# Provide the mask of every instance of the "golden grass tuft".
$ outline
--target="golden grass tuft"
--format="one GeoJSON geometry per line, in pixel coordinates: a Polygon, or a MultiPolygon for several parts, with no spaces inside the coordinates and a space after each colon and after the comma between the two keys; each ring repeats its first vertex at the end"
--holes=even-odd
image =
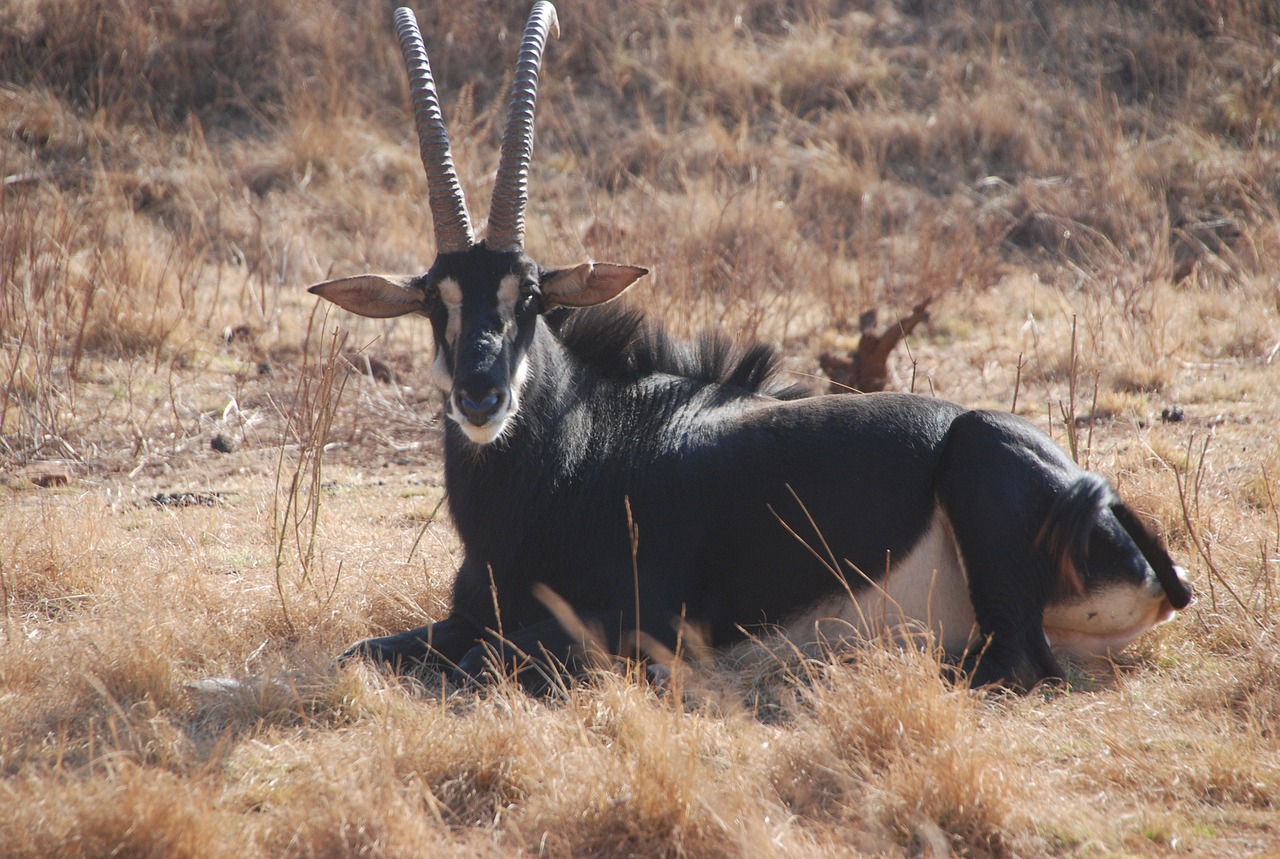
{"type": "Polygon", "coordinates": [[[1015,767],[1001,755],[998,736],[982,731],[981,699],[941,680],[938,660],[926,653],[868,645],[834,662],[809,664],[807,681],[796,690],[798,733],[784,742],[786,765],[780,768],[784,796],[802,813],[820,812],[859,826],[868,844],[877,844],[877,852],[895,844],[904,849],[944,851],[955,849],[966,855],[1005,855],[1008,833],[1025,825],[1016,811],[1028,799],[1020,794],[1015,767]]]}
{"type": "Polygon", "coordinates": [[[9,780],[5,787],[6,801],[0,813],[0,829],[6,833],[5,852],[12,857],[85,856],[126,855],[145,857],[239,857],[250,846],[242,834],[228,827],[226,817],[209,811],[217,792],[209,785],[170,774],[161,774],[126,762],[102,765],[98,773],[88,772],[54,782],[38,778],[9,780]]]}

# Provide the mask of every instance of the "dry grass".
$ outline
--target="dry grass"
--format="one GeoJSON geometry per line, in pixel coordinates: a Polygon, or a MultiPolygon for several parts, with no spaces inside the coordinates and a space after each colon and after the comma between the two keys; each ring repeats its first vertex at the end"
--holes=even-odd
{"type": "MultiPolygon", "coordinates": [[[[388,8],[375,4],[19,0],[0,7],[0,663],[0,851],[9,856],[677,855],[1251,856],[1280,853],[1280,649],[1276,642],[1280,556],[1280,73],[1275,50],[1280,11],[1270,0],[1128,4],[746,2],[559,3],[565,36],[548,52],[529,222],[530,251],[552,265],[590,256],[653,266],[639,300],[681,334],[713,326],[780,343],[797,375],[817,374],[819,351],[848,343],[864,310],[901,313],[931,294],[933,319],[895,356],[895,386],[1025,413],[1109,478],[1165,533],[1202,594],[1194,608],[1108,665],[1072,667],[1072,690],[1009,699],[951,688],[930,655],[879,647],[844,655],[771,652],[687,666],[666,691],[608,672],[546,704],[508,690],[453,695],[330,659],[353,639],[441,617],[460,550],[443,512],[437,405],[425,373],[431,344],[424,324],[330,318],[301,288],[330,274],[419,270],[434,251],[388,8]],[[348,375],[346,355],[385,362],[397,384],[348,375]]],[[[525,8],[463,3],[420,10],[468,195],[482,214],[495,158],[500,101],[525,8]]]]}

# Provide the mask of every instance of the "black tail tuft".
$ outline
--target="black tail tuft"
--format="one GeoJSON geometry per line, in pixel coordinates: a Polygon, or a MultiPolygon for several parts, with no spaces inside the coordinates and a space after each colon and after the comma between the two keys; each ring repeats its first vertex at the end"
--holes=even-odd
{"type": "Polygon", "coordinates": [[[1172,606],[1176,609],[1181,610],[1191,603],[1192,590],[1179,576],[1171,559],[1159,538],[1150,532],[1124,503],[1117,500],[1111,506],[1112,512],[1133,541],[1154,571],[1172,606]]]}
{"type": "Polygon", "coordinates": [[[1060,586],[1063,591],[1078,595],[1084,593],[1085,587],[1079,571],[1085,567],[1089,549],[1090,536],[1101,512],[1119,501],[1108,483],[1100,476],[1086,472],[1057,495],[1037,535],[1035,545],[1049,555],[1057,566],[1060,586]]]}

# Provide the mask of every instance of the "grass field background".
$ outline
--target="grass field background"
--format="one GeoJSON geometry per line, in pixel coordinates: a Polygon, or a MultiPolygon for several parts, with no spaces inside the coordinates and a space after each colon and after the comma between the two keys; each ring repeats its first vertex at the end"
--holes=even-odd
{"type": "MultiPolygon", "coordinates": [[[[856,345],[859,315],[877,308],[882,326],[931,297],[931,317],[893,355],[890,387],[1023,413],[1104,476],[1163,534],[1200,595],[1193,607],[1104,665],[1072,665],[1070,686],[1017,697],[949,687],[932,655],[874,646],[835,656],[770,651],[688,664],[663,694],[618,668],[548,704],[507,689],[460,694],[332,660],[351,641],[442,617],[460,548],[443,509],[439,401],[429,382],[430,334],[422,320],[369,321],[332,313],[304,291],[310,282],[360,271],[421,272],[433,257],[432,233],[389,4],[320,0],[13,0],[0,6],[0,846],[3,856],[812,856],[1280,856],[1280,155],[1280,5],[1270,0],[1057,3],[723,0],[558,3],[563,36],[547,50],[531,184],[528,249],[546,265],[605,259],[651,267],[630,298],[681,335],[711,329],[779,345],[792,372],[822,387],[818,356],[856,345]]],[[[473,216],[484,216],[526,3],[416,4],[473,216]]]]}

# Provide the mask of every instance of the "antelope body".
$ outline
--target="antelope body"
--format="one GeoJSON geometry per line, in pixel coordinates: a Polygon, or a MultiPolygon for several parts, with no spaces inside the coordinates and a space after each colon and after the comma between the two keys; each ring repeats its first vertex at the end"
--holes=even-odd
{"type": "Polygon", "coordinates": [[[902,393],[810,397],[779,377],[775,352],[759,345],[737,352],[718,339],[679,344],[631,310],[601,307],[646,273],[641,267],[592,263],[546,269],[525,254],[523,220],[538,68],[547,37],[558,26],[550,3],[538,2],[531,13],[519,61],[487,234],[476,242],[454,169],[426,54],[411,12],[398,9],[397,25],[409,72],[439,254],[422,276],[363,275],[317,284],[310,291],[358,314],[377,318],[416,313],[429,317],[437,349],[432,372],[445,397],[445,479],[451,512],[465,549],[448,617],[428,626],[361,642],[347,652],[402,665],[420,663],[466,681],[509,670],[531,691],[545,690],[563,668],[576,670],[582,634],[559,622],[537,594],[549,588],[618,650],[637,634],[674,649],[680,619],[703,626],[716,647],[776,629],[804,642],[870,634],[881,628],[930,632],[960,661],[974,684],[1003,683],[1022,690],[1063,673],[1052,648],[1086,655],[1117,649],[1190,602],[1192,590],[1161,545],[1100,477],[1079,469],[1047,436],[1015,416],[902,393]]]}

